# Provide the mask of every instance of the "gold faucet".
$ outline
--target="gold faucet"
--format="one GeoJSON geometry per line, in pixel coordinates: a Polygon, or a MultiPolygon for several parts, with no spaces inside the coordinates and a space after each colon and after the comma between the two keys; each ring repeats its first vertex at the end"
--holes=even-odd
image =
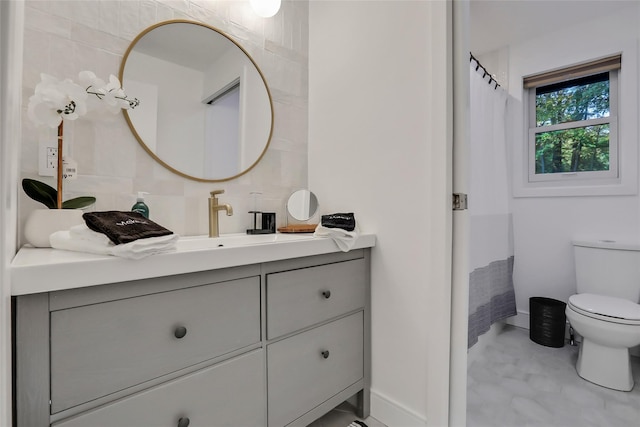
{"type": "Polygon", "coordinates": [[[219,237],[218,212],[221,210],[226,210],[227,217],[233,215],[233,209],[231,205],[227,204],[218,204],[218,200],[215,195],[224,194],[224,190],[215,190],[211,192],[211,196],[209,199],[209,237],[219,237]]]}

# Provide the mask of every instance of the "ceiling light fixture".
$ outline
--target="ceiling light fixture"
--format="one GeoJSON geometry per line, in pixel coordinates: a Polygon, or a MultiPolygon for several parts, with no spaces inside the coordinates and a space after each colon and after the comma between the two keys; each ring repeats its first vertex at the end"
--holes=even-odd
{"type": "Polygon", "coordinates": [[[267,18],[274,16],[279,10],[281,5],[281,0],[250,0],[250,4],[254,11],[257,15],[262,17],[267,18]]]}

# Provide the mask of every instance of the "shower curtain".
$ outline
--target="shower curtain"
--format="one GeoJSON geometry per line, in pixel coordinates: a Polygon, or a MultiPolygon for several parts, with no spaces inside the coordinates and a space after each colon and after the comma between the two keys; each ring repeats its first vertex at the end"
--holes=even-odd
{"type": "Polygon", "coordinates": [[[509,204],[506,134],[507,93],[493,81],[490,85],[490,76],[477,61],[472,60],[470,66],[470,172],[469,207],[471,236],[470,241],[469,313],[468,342],[468,349],[477,342],[478,336],[488,331],[493,323],[516,314],[515,296],[512,277],[514,260],[512,221],[509,204]]]}

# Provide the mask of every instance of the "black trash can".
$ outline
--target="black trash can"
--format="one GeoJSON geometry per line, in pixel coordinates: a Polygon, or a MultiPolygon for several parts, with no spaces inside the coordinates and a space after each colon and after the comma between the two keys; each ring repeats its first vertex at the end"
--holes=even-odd
{"type": "Polygon", "coordinates": [[[539,344],[550,347],[563,347],[565,343],[565,329],[566,317],[565,313],[566,303],[554,299],[542,297],[531,297],[529,301],[530,315],[530,339],[539,344]]]}

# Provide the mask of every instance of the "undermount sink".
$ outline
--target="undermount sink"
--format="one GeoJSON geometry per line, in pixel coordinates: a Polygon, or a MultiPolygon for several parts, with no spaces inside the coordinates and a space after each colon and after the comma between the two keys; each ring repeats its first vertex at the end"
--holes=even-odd
{"type": "Polygon", "coordinates": [[[182,237],[178,240],[177,245],[178,251],[182,251],[218,248],[223,248],[259,245],[307,240],[314,239],[313,234],[283,234],[279,233],[273,234],[249,235],[238,233],[236,234],[228,234],[217,237],[211,238],[207,236],[194,236],[182,237]]]}

